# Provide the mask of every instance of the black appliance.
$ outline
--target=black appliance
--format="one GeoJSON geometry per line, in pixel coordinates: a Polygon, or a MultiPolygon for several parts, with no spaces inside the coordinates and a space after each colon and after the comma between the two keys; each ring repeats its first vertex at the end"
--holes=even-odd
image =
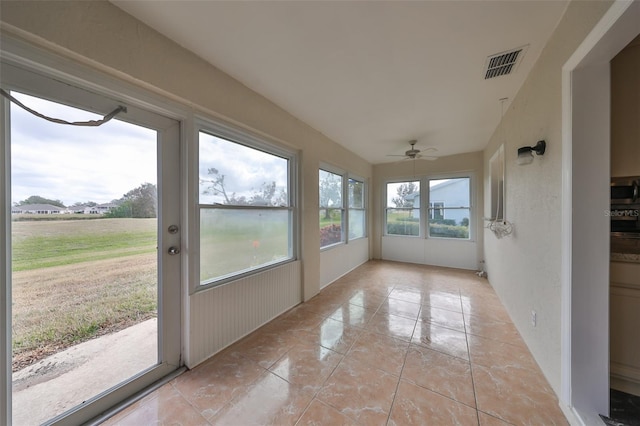
{"type": "Polygon", "coordinates": [[[640,176],[633,176],[631,177],[616,177],[611,179],[611,207],[608,213],[610,218],[611,230],[611,249],[613,252],[630,253],[636,253],[640,252],[640,176]]]}
{"type": "Polygon", "coordinates": [[[619,205],[640,204],[640,176],[633,177],[616,177],[611,179],[611,205],[619,205]]]}

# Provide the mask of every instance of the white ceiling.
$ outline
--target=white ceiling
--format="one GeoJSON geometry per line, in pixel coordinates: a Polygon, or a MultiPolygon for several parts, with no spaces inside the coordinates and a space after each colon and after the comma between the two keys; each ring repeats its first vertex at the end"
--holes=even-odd
{"type": "Polygon", "coordinates": [[[435,147],[439,156],[482,150],[498,124],[501,114],[501,98],[513,99],[565,10],[568,1],[430,1],[412,2],[390,1],[254,1],[146,1],[112,0],[114,4],[206,60],[332,139],[374,164],[398,160],[386,154],[403,154],[410,139],[418,139],[418,148],[435,147]],[[528,49],[518,69],[510,75],[484,81],[485,60],[488,56],[526,45],[528,49]]]}

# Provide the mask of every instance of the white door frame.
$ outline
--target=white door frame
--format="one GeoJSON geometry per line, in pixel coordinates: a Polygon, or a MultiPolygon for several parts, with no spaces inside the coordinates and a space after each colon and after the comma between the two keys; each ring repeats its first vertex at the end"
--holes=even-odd
{"type": "MultiPolygon", "coordinates": [[[[11,323],[12,314],[11,307],[11,294],[9,286],[4,284],[10,282],[11,272],[9,261],[11,257],[11,251],[10,210],[5,206],[10,206],[11,192],[10,174],[0,173],[0,222],[0,238],[3,242],[0,258],[0,300],[2,304],[0,308],[0,321],[3,325],[0,329],[0,424],[11,424],[12,413],[11,398],[12,375],[11,328],[7,325],[11,323]]],[[[8,146],[5,150],[1,147],[4,143],[0,143],[0,164],[3,170],[9,170],[10,152],[8,146]]],[[[8,122],[8,109],[5,102],[0,101],[0,122],[8,122]]],[[[10,130],[7,125],[3,127],[0,141],[9,140],[10,130]]]]}
{"type": "MultiPolygon", "coordinates": [[[[159,322],[159,353],[161,364],[128,381],[101,395],[102,399],[89,401],[80,409],[74,409],[65,416],[52,419],[57,424],[79,424],[87,421],[120,402],[122,394],[132,394],[160,379],[178,368],[182,362],[182,349],[181,334],[183,325],[180,301],[183,294],[185,274],[180,272],[184,256],[164,256],[170,245],[182,246],[184,254],[187,239],[185,207],[177,208],[174,202],[169,210],[164,208],[169,203],[162,203],[160,197],[167,192],[182,194],[184,172],[181,148],[185,142],[185,124],[192,120],[188,111],[174,103],[104,74],[94,69],[66,59],[16,38],[2,34],[2,62],[28,70],[71,85],[107,98],[116,99],[131,108],[147,124],[157,128],[159,136],[158,167],[161,174],[163,169],[171,171],[173,178],[167,181],[159,180],[158,190],[160,205],[164,207],[159,216],[159,280],[163,279],[166,271],[171,271],[175,285],[169,288],[170,294],[159,295],[159,308],[163,310],[163,317],[159,322]],[[177,224],[183,232],[169,236],[167,230],[169,224],[177,224]],[[167,303],[173,303],[172,308],[167,308],[167,303]]],[[[11,360],[11,297],[10,244],[11,240],[9,207],[11,203],[11,188],[10,175],[4,171],[9,170],[10,148],[10,126],[3,126],[4,132],[0,136],[0,163],[3,171],[0,175],[0,235],[4,242],[0,263],[0,274],[3,278],[0,287],[2,325],[0,333],[0,424],[11,424],[11,389],[12,383],[11,360]]],[[[0,99],[0,119],[8,120],[8,101],[0,99]]],[[[183,206],[182,199],[177,204],[183,206]]]]}
{"type": "Polygon", "coordinates": [[[610,60],[640,32],[640,1],[617,0],[610,8],[562,68],[562,124],[563,130],[562,199],[562,301],[561,404],[570,418],[582,424],[601,424],[598,414],[609,415],[609,221],[605,214],[610,202],[610,60]]]}

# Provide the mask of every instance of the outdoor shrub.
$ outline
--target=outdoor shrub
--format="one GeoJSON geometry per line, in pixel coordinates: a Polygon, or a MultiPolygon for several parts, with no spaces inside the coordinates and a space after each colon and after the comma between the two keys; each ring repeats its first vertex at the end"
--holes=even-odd
{"type": "Polygon", "coordinates": [[[453,219],[430,219],[429,222],[431,224],[440,224],[454,226],[456,225],[456,221],[453,219]]]}
{"type": "Polygon", "coordinates": [[[342,239],[342,233],[341,226],[336,224],[330,224],[332,225],[325,226],[320,229],[320,233],[321,247],[322,247],[340,242],[342,239]]]}
{"type": "Polygon", "coordinates": [[[419,217],[413,217],[409,216],[411,217],[404,217],[396,219],[396,221],[401,222],[411,222],[418,223],[420,219],[419,217]]]}
{"type": "Polygon", "coordinates": [[[395,222],[387,222],[387,233],[393,235],[404,235],[419,236],[419,224],[412,221],[399,221],[395,222]]]}
{"type": "Polygon", "coordinates": [[[454,238],[469,238],[469,231],[468,227],[460,226],[453,226],[445,224],[435,223],[430,222],[429,231],[429,235],[433,237],[454,238]]]}

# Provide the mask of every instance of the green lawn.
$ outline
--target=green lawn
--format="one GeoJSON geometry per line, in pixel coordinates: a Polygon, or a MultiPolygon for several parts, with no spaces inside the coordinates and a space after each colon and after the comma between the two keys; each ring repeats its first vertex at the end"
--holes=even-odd
{"type": "Polygon", "coordinates": [[[57,221],[25,221],[12,223],[12,268],[14,272],[100,260],[156,252],[157,219],[101,219],[101,220],[57,221]]]}
{"type": "Polygon", "coordinates": [[[14,371],[75,343],[109,332],[118,330],[155,315],[157,310],[157,284],[158,280],[156,246],[157,219],[122,219],[70,220],[64,215],[65,220],[25,221],[12,221],[12,339],[14,371]]]}

